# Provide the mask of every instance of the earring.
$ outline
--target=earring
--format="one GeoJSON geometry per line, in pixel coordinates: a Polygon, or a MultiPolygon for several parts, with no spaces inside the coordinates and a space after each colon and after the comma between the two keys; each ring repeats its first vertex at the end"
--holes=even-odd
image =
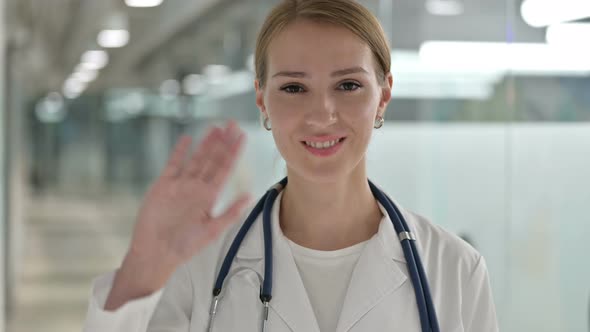
{"type": "Polygon", "coordinates": [[[269,121],[270,120],[269,117],[265,117],[263,121],[263,126],[267,131],[271,131],[271,129],[272,129],[270,124],[269,121]]]}
{"type": "Polygon", "coordinates": [[[382,127],[384,123],[384,118],[381,116],[379,114],[375,120],[374,125],[375,130],[376,129],[378,129],[382,127]]]}

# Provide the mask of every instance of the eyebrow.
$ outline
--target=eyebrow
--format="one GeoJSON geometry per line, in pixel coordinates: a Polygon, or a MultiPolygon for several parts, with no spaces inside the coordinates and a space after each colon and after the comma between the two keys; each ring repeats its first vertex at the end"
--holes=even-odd
{"type": "MultiPolygon", "coordinates": [[[[359,73],[368,74],[368,73],[364,68],[360,67],[353,67],[345,69],[338,70],[331,73],[331,77],[343,76],[349,74],[355,73],[359,73]]],[[[305,78],[310,76],[307,73],[298,71],[282,71],[275,73],[272,77],[282,76],[296,78],[305,78]]]]}

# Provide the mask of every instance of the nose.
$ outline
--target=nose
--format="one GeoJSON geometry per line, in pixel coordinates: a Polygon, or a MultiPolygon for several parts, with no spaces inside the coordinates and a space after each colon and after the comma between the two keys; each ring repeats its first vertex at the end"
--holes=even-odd
{"type": "Polygon", "coordinates": [[[328,127],[337,122],[337,115],[335,102],[333,99],[333,97],[326,93],[316,94],[313,98],[309,106],[308,110],[306,114],[306,123],[311,126],[322,128],[328,127]]]}

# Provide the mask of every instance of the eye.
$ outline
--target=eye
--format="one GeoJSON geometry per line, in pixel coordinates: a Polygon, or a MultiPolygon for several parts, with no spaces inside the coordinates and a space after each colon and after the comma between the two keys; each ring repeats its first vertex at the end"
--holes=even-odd
{"type": "Polygon", "coordinates": [[[355,82],[354,82],[348,81],[350,82],[344,82],[338,87],[342,90],[349,91],[354,91],[361,87],[361,85],[355,82]]]}
{"type": "Polygon", "coordinates": [[[304,90],[302,86],[298,85],[290,84],[291,85],[287,85],[280,88],[281,91],[284,91],[290,94],[302,93],[304,90]]]}

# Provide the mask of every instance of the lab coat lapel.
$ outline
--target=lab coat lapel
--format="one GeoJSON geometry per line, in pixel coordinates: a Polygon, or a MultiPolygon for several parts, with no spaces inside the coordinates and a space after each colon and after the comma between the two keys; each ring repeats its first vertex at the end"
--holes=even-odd
{"type": "MultiPolygon", "coordinates": [[[[285,240],[279,224],[279,215],[280,203],[282,196],[282,191],[275,201],[272,211],[273,263],[273,278],[272,299],[269,305],[293,332],[320,332],[319,327],[297,267],[288,244],[285,240]]],[[[260,275],[264,275],[263,232],[262,213],[252,227],[252,233],[257,235],[245,240],[243,246],[238,254],[238,258],[245,259],[259,259],[260,275]]]]}
{"type": "Polygon", "coordinates": [[[277,313],[290,327],[293,331],[310,332],[319,332],[319,327],[305,288],[302,281],[297,267],[295,263],[289,247],[284,243],[275,243],[274,254],[275,273],[273,279],[277,281],[273,284],[273,298],[270,305],[277,313]]]}
{"type": "Polygon", "coordinates": [[[393,226],[385,210],[380,206],[384,216],[380,223],[378,232],[367,244],[361,255],[353,272],[346,296],[344,301],[336,331],[343,332],[350,330],[363,316],[373,308],[385,297],[397,291],[405,282],[409,282],[407,275],[401,270],[398,264],[405,263],[404,255],[393,226]]]}

